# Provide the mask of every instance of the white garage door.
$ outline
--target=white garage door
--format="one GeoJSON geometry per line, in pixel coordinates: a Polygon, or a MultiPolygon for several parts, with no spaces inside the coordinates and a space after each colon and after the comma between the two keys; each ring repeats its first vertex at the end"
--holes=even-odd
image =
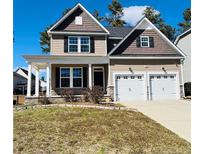
{"type": "Polygon", "coordinates": [[[144,100],[146,99],[145,87],[145,79],[144,75],[117,75],[115,76],[116,82],[116,100],[119,101],[131,101],[140,100],[144,100]]]}
{"type": "Polygon", "coordinates": [[[176,75],[150,75],[150,92],[151,100],[162,100],[177,99],[177,84],[176,75]]]}

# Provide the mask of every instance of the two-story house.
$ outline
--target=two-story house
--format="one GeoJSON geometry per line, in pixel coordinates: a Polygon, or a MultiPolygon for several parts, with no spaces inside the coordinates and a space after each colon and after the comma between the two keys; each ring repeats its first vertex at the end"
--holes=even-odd
{"type": "Polygon", "coordinates": [[[191,29],[188,29],[177,37],[174,43],[175,43],[176,46],[180,49],[186,54],[186,58],[183,62],[183,75],[184,83],[191,82],[191,29]]]}
{"type": "Polygon", "coordinates": [[[133,27],[105,27],[90,14],[82,5],[79,3],[54,24],[48,31],[51,45],[50,50],[50,55],[26,55],[23,57],[27,60],[29,74],[27,92],[27,99],[31,99],[39,96],[38,84],[35,89],[35,95],[31,97],[31,75],[32,69],[36,69],[36,80],[38,80],[39,70],[46,69],[47,77],[47,91],[46,93],[48,97],[57,99],[61,90],[65,88],[73,89],[77,96],[81,94],[83,89],[89,87],[91,88],[97,84],[103,87],[106,95],[110,95],[116,101],[151,100],[180,99],[183,94],[181,70],[182,72],[181,61],[185,57],[184,53],[180,50],[159,31],[148,19],[144,17],[133,27]]]}

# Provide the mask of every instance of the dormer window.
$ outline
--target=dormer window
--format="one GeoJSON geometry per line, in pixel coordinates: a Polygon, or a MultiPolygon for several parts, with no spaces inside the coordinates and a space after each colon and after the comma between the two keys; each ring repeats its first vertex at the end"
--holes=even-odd
{"type": "Polygon", "coordinates": [[[76,16],[75,19],[75,24],[78,25],[82,25],[82,17],[80,16],[76,16]]]}
{"type": "Polygon", "coordinates": [[[150,47],[149,42],[149,36],[140,36],[140,39],[141,47],[150,47]]]}

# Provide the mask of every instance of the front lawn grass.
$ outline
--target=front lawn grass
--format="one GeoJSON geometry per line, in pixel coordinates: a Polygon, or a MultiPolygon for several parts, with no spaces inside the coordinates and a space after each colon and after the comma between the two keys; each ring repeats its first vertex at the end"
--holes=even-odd
{"type": "Polygon", "coordinates": [[[14,112],[14,153],[51,153],[55,154],[62,153],[97,153],[101,154],[106,153],[137,153],[135,154],[152,153],[160,154],[167,153],[178,153],[176,154],[185,153],[191,153],[191,148],[190,143],[184,140],[159,124],[140,113],[130,111],[112,110],[87,109],[77,108],[47,108],[45,109],[30,109],[19,112],[14,112]]]}

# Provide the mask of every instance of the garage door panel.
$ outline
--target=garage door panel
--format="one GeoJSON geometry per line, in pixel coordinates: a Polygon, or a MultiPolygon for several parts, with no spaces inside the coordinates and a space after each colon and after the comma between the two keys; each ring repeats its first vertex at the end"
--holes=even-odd
{"type": "Polygon", "coordinates": [[[127,101],[140,100],[144,100],[145,98],[144,81],[144,76],[142,75],[117,75],[116,78],[116,92],[117,100],[120,101],[127,101]]]}
{"type": "Polygon", "coordinates": [[[151,98],[152,100],[156,100],[177,99],[177,94],[176,79],[176,75],[150,75],[150,88],[151,98]]]}

